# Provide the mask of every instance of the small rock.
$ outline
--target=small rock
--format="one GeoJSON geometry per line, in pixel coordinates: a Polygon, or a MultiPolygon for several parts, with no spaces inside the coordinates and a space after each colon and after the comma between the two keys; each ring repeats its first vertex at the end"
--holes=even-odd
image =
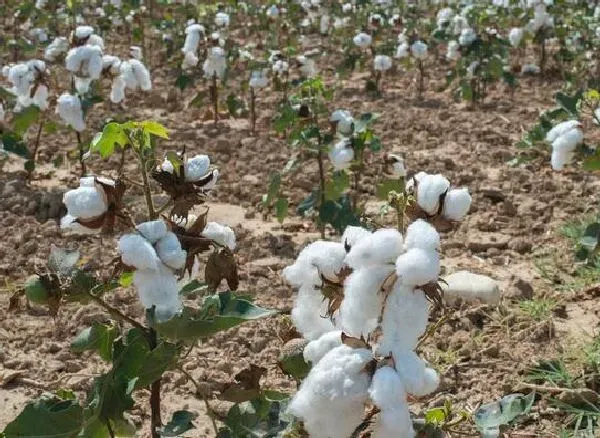
{"type": "Polygon", "coordinates": [[[534,290],[530,283],[518,277],[514,282],[511,289],[509,296],[516,298],[525,299],[532,299],[534,290]]]}
{"type": "Polygon", "coordinates": [[[528,239],[524,237],[521,237],[511,240],[508,245],[508,248],[520,254],[525,254],[531,252],[532,247],[532,243],[528,239]]]}
{"type": "Polygon", "coordinates": [[[506,249],[510,240],[510,237],[502,234],[496,233],[482,234],[477,240],[469,241],[468,246],[469,249],[475,252],[486,252],[489,248],[506,249]]]}
{"type": "Polygon", "coordinates": [[[448,303],[453,303],[459,300],[463,300],[469,302],[480,301],[493,305],[498,303],[500,299],[500,291],[498,283],[491,278],[483,275],[476,274],[466,271],[460,271],[444,277],[446,284],[441,283],[445,298],[448,303]]]}

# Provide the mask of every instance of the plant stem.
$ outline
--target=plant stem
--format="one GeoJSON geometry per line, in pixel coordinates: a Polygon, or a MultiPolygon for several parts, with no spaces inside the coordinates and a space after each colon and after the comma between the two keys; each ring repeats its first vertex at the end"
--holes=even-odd
{"type": "Polygon", "coordinates": [[[108,421],[105,423],[110,437],[113,438],[115,438],[115,436],[114,432],[110,423],[110,420],[106,420],[108,421]]]}
{"type": "Polygon", "coordinates": [[[546,57],[546,43],[545,32],[546,34],[544,27],[540,30],[540,43],[541,47],[540,60],[540,76],[542,77],[544,76],[546,57]]]}
{"type": "Polygon", "coordinates": [[[193,383],[196,388],[196,393],[200,395],[204,402],[207,411],[207,415],[210,417],[216,436],[219,430],[216,422],[212,413],[212,408],[211,408],[207,397],[205,393],[201,389],[199,383],[192,377],[190,373],[185,370],[181,365],[178,369],[181,372],[193,383]]]}
{"type": "MultiPolygon", "coordinates": [[[[320,208],[324,205],[325,201],[325,179],[323,157],[323,152],[321,149],[321,145],[319,145],[319,149],[317,157],[319,170],[320,193],[319,194],[319,206],[320,208]]],[[[325,224],[319,219],[319,226],[322,239],[325,239],[325,224]]]]}
{"type": "Polygon", "coordinates": [[[86,175],[87,171],[86,170],[86,166],[84,162],[84,157],[85,153],[83,150],[83,145],[80,132],[76,130],[76,135],[78,144],[79,156],[79,160],[81,167],[81,175],[82,177],[86,175]]]}
{"type": "Polygon", "coordinates": [[[125,161],[126,150],[126,146],[123,146],[121,150],[121,154],[120,159],[118,174],[120,175],[122,174],[125,161]]]}
{"type": "MultiPolygon", "coordinates": [[[[151,384],[150,406],[151,410],[151,438],[160,438],[161,436],[158,430],[162,426],[161,413],[161,379],[158,379],[151,384]]],[[[150,331],[150,347],[152,350],[156,348],[158,339],[156,331],[151,328],[150,331]]]]}
{"type": "MultiPolygon", "coordinates": [[[[39,125],[33,150],[31,159],[35,167],[35,164],[36,158],[40,143],[42,130],[44,126],[45,122],[44,118],[45,114],[43,111],[42,116],[39,125]]],[[[28,169],[28,173],[29,179],[31,179],[33,172],[33,168],[30,172],[28,169]]]]}
{"type": "Polygon", "coordinates": [[[255,92],[253,87],[250,87],[250,101],[251,123],[251,129],[253,134],[257,133],[256,132],[256,97],[255,92]]]}
{"type": "Polygon", "coordinates": [[[138,153],[139,158],[143,182],[143,188],[146,204],[148,210],[149,220],[154,220],[157,216],[154,208],[151,191],[148,178],[146,167],[146,162],[142,155],[142,151],[138,153]]]}
{"type": "Polygon", "coordinates": [[[216,125],[218,121],[218,89],[217,78],[216,73],[214,73],[212,79],[211,92],[211,96],[213,105],[214,119],[214,124],[216,125]]]}
{"type": "Polygon", "coordinates": [[[118,319],[122,320],[139,329],[147,333],[147,328],[132,318],[124,314],[119,310],[113,307],[101,298],[94,294],[88,291],[88,296],[96,303],[102,307],[110,314],[118,319]]]}
{"type": "Polygon", "coordinates": [[[418,97],[419,101],[422,97],[422,94],[424,90],[424,71],[423,64],[422,60],[418,60],[419,81],[418,84],[418,97]]]}

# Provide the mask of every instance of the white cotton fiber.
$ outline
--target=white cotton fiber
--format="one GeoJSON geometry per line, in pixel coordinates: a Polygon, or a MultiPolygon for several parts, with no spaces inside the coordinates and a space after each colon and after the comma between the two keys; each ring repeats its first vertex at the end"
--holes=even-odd
{"type": "Polygon", "coordinates": [[[83,119],[83,113],[80,100],[78,96],[67,94],[69,93],[63,93],[57,100],[56,111],[64,122],[71,126],[75,130],[79,132],[85,130],[85,123],[83,119]]]}
{"type": "Polygon", "coordinates": [[[304,349],[303,354],[304,360],[311,363],[313,367],[332,349],[342,345],[342,331],[336,330],[324,334],[317,339],[309,342],[304,349]]]}
{"type": "Polygon", "coordinates": [[[402,235],[395,229],[381,229],[368,236],[364,237],[355,244],[346,258],[346,263],[353,268],[357,268],[391,263],[402,253],[403,247],[403,242],[402,235]]]}
{"type": "Polygon", "coordinates": [[[186,181],[195,182],[201,179],[206,176],[209,170],[210,164],[210,158],[206,155],[197,155],[185,162],[184,172],[186,181]]]}
{"type": "Polygon", "coordinates": [[[80,218],[78,218],[68,214],[61,218],[60,225],[61,229],[68,229],[74,232],[82,234],[97,234],[101,232],[103,228],[96,228],[92,229],[84,226],[76,221],[80,218]]]}
{"type": "Polygon", "coordinates": [[[293,265],[286,267],[282,273],[283,277],[292,285],[298,287],[304,284],[317,286],[322,284],[321,275],[332,281],[336,281],[339,273],[344,265],[344,261],[346,254],[343,244],[335,242],[322,241],[318,241],[310,244],[301,251],[293,265]]]}
{"type": "Polygon", "coordinates": [[[342,236],[341,243],[347,248],[345,249],[351,248],[363,238],[371,235],[372,233],[368,230],[362,227],[354,226],[347,226],[342,236]]]}
{"type": "Polygon", "coordinates": [[[122,101],[125,97],[125,93],[126,83],[122,76],[118,76],[113,79],[111,87],[110,98],[111,102],[118,103],[122,101]]]}
{"type": "Polygon", "coordinates": [[[413,350],[403,350],[399,349],[394,351],[394,359],[396,369],[403,383],[407,393],[419,397],[427,395],[436,390],[439,384],[439,378],[435,370],[428,368],[426,362],[421,359],[413,350]]]}
{"type": "Polygon", "coordinates": [[[442,212],[442,216],[449,220],[458,221],[462,219],[468,212],[470,208],[472,199],[467,188],[457,189],[449,190],[445,198],[442,212]]]}
{"type": "Polygon", "coordinates": [[[411,223],[407,228],[405,242],[405,248],[407,249],[418,248],[430,251],[436,250],[440,248],[440,238],[439,234],[433,226],[424,220],[419,219],[411,223]]]}
{"type": "Polygon", "coordinates": [[[233,251],[236,246],[236,239],[234,231],[230,227],[213,222],[208,222],[202,232],[202,236],[213,240],[219,244],[227,247],[233,251]]]}
{"type": "Polygon", "coordinates": [[[346,333],[354,337],[368,336],[377,327],[378,321],[382,308],[382,303],[383,295],[380,291],[383,283],[393,272],[393,267],[384,265],[382,266],[375,266],[354,270],[344,283],[344,299],[339,309],[341,326],[346,333]]]}
{"type": "Polygon", "coordinates": [[[152,87],[150,74],[148,70],[144,64],[140,61],[136,59],[131,59],[127,62],[130,64],[138,86],[144,91],[149,91],[152,87]]]}
{"type": "Polygon", "coordinates": [[[546,141],[550,143],[554,142],[558,138],[567,132],[581,125],[578,120],[570,120],[568,121],[562,122],[558,124],[549,131],[546,135],[546,141]]]}
{"type": "Polygon", "coordinates": [[[170,231],[156,243],[156,252],[162,262],[167,266],[175,270],[184,268],[187,256],[187,252],[181,248],[180,242],[175,234],[170,231]]]}
{"type": "Polygon", "coordinates": [[[85,186],[66,192],[63,196],[63,202],[67,208],[69,215],[79,218],[88,219],[97,217],[105,213],[108,207],[106,197],[102,188],[95,186],[90,187],[85,186]]]}
{"type": "Polygon", "coordinates": [[[429,251],[418,248],[412,248],[397,258],[396,265],[396,272],[399,277],[399,281],[406,285],[417,286],[421,286],[431,282],[437,281],[440,271],[440,261],[439,254],[435,251],[429,251]]]}
{"type": "Polygon", "coordinates": [[[412,421],[410,416],[410,412],[406,403],[406,402],[398,408],[381,412],[374,426],[371,438],[414,438],[416,435],[412,425],[412,421]]]}
{"type": "Polygon", "coordinates": [[[179,295],[179,288],[177,283],[177,279],[170,269],[162,265],[156,270],[136,270],[133,279],[133,284],[137,288],[140,300],[143,306],[147,309],[151,308],[155,305],[155,316],[158,321],[165,321],[171,318],[181,310],[182,304],[179,295]]]}
{"type": "Polygon", "coordinates": [[[441,174],[430,175],[426,174],[421,177],[417,186],[417,203],[427,214],[434,215],[438,212],[439,206],[440,196],[447,191],[450,185],[449,181],[441,174]]]}
{"type": "Polygon", "coordinates": [[[161,264],[160,260],[157,255],[155,250],[149,242],[139,234],[125,234],[119,240],[118,247],[121,254],[122,260],[125,265],[131,266],[137,269],[150,270],[157,270],[161,264]]]}
{"type": "Polygon", "coordinates": [[[157,241],[165,236],[167,232],[167,227],[164,221],[159,219],[159,220],[150,221],[142,223],[136,226],[136,228],[141,235],[152,244],[156,243],[157,241]]]}
{"type": "Polygon", "coordinates": [[[373,357],[371,351],[364,349],[354,349],[343,345],[333,349],[328,353],[313,367],[289,405],[289,412],[302,420],[307,431],[312,438],[348,438],[363,419],[365,406],[370,379],[369,375],[364,371],[365,366],[373,357]]]}
{"type": "Polygon", "coordinates": [[[304,285],[298,291],[291,313],[291,318],[294,325],[304,338],[310,341],[315,340],[324,334],[335,330],[333,322],[325,316],[327,308],[327,302],[323,300],[323,297],[319,289],[315,289],[312,285],[304,285]]]}
{"type": "Polygon", "coordinates": [[[424,333],[427,327],[429,312],[429,305],[426,297],[423,291],[397,282],[391,292],[387,299],[385,308],[381,324],[382,334],[377,350],[382,356],[387,356],[392,352],[398,349],[415,349],[419,339],[424,333]]]}
{"type": "Polygon", "coordinates": [[[197,53],[198,47],[201,37],[205,33],[205,29],[202,25],[194,23],[186,27],[185,32],[186,35],[182,51],[186,52],[197,53]]]}
{"type": "Polygon", "coordinates": [[[401,379],[397,372],[391,367],[385,366],[376,371],[373,377],[369,391],[369,395],[373,403],[382,410],[391,410],[402,404],[406,403],[406,393],[401,379]]]}

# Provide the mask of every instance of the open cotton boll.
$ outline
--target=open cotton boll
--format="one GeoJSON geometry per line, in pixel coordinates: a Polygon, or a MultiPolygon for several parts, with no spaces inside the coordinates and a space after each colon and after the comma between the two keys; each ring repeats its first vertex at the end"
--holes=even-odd
{"type": "Polygon", "coordinates": [[[324,334],[336,330],[332,321],[324,316],[327,310],[327,303],[323,298],[320,289],[317,289],[312,285],[308,283],[300,287],[294,302],[294,306],[291,312],[291,319],[294,325],[304,338],[310,341],[318,339],[324,334]]]}
{"type": "Polygon", "coordinates": [[[392,61],[390,57],[385,55],[377,55],[374,59],[374,67],[373,67],[375,71],[385,71],[389,70],[392,66],[392,61]]]}
{"type": "Polygon", "coordinates": [[[195,53],[190,51],[190,52],[186,51],[185,53],[184,51],[184,58],[182,64],[182,68],[184,69],[188,69],[193,68],[198,65],[199,59],[195,54],[195,53]]]}
{"type": "Polygon", "coordinates": [[[228,14],[223,12],[218,12],[215,16],[215,22],[216,26],[221,27],[225,27],[229,26],[230,20],[230,18],[228,14]]]}
{"type": "Polygon", "coordinates": [[[208,156],[209,155],[199,154],[190,159],[187,160],[184,165],[184,172],[186,181],[190,182],[194,182],[198,181],[207,175],[210,165],[210,160],[208,156]]]}
{"type": "Polygon", "coordinates": [[[133,284],[136,288],[142,305],[147,309],[155,307],[155,316],[158,321],[162,322],[170,319],[178,313],[182,309],[182,304],[179,295],[179,289],[177,279],[170,269],[159,263],[158,269],[154,270],[147,270],[139,269],[134,272],[133,280],[133,284]]]}
{"type": "Polygon", "coordinates": [[[147,68],[142,62],[137,59],[130,59],[129,62],[132,68],[138,85],[144,91],[149,91],[152,87],[150,74],[147,68]]]}
{"type": "Polygon", "coordinates": [[[75,76],[74,78],[75,88],[79,94],[84,94],[88,93],[89,90],[93,79],[88,77],[81,77],[75,76]]]}
{"type": "Polygon", "coordinates": [[[477,38],[477,36],[475,32],[472,28],[468,27],[467,28],[463,28],[460,32],[460,34],[458,40],[459,44],[464,47],[470,46],[477,38]]]}
{"type": "Polygon", "coordinates": [[[472,199],[467,188],[457,189],[449,190],[445,197],[442,212],[442,216],[449,220],[458,221],[462,219],[468,212],[471,205],[472,199]]]}
{"type": "Polygon", "coordinates": [[[74,232],[84,234],[97,234],[101,232],[103,228],[96,228],[92,229],[85,226],[78,222],[78,218],[68,214],[61,218],[60,225],[61,229],[68,229],[74,232]]]}
{"type": "Polygon", "coordinates": [[[365,33],[360,33],[353,37],[353,43],[358,47],[363,49],[369,47],[372,43],[372,37],[369,35],[365,33]]]}
{"type": "Polygon", "coordinates": [[[102,72],[103,61],[102,60],[102,49],[97,46],[88,46],[86,45],[73,48],[69,51],[65,60],[67,70],[78,76],[85,78],[98,79],[102,72]]]}
{"type": "Polygon", "coordinates": [[[576,147],[583,142],[584,137],[583,132],[580,128],[581,124],[575,121],[568,121],[558,125],[548,133],[546,139],[555,139],[548,141],[552,141],[552,156],[551,163],[554,170],[562,170],[565,165],[570,163],[574,154],[576,147]]]}
{"type": "Polygon", "coordinates": [[[336,330],[324,334],[317,339],[309,342],[303,350],[303,357],[306,362],[310,362],[313,366],[319,362],[325,355],[334,348],[342,345],[342,331],[336,330]]]}
{"type": "Polygon", "coordinates": [[[103,71],[109,71],[113,75],[120,75],[120,68],[121,60],[117,56],[109,55],[103,55],[102,60],[102,67],[103,71]]]}
{"type": "Polygon", "coordinates": [[[524,34],[524,30],[521,28],[517,28],[515,27],[510,29],[509,36],[509,40],[512,47],[517,47],[519,46],[521,41],[524,34]]]}
{"type": "Polygon", "coordinates": [[[395,229],[381,229],[361,239],[355,244],[347,255],[345,260],[347,265],[356,269],[362,267],[393,263],[398,256],[403,252],[403,242],[402,235],[395,229]]]}
{"type": "Polygon", "coordinates": [[[369,375],[364,372],[364,367],[373,357],[371,351],[364,349],[354,349],[344,345],[332,349],[313,367],[289,405],[289,412],[302,420],[305,428],[312,438],[348,438],[361,422],[364,415],[364,405],[367,400],[367,393],[370,381],[369,375]]]}
{"type": "Polygon", "coordinates": [[[16,95],[27,95],[30,87],[35,78],[33,72],[27,64],[19,64],[10,66],[6,72],[6,76],[9,82],[11,82],[13,86],[12,92],[16,95]]]}
{"type": "Polygon", "coordinates": [[[84,186],[73,190],[67,191],[63,196],[63,202],[67,208],[68,214],[77,218],[88,219],[94,218],[100,216],[106,212],[108,207],[106,196],[103,189],[97,186],[88,187],[84,186]]]}
{"type": "Polygon", "coordinates": [[[381,323],[381,327],[383,336],[377,346],[377,350],[382,356],[386,356],[398,349],[414,349],[418,342],[419,337],[426,331],[429,314],[429,305],[426,297],[423,291],[397,281],[387,299],[381,323]]]}
{"type": "Polygon", "coordinates": [[[125,234],[119,240],[118,247],[123,263],[128,266],[143,270],[154,270],[158,269],[161,262],[153,246],[145,238],[138,234],[125,234]]]}
{"type": "Polygon", "coordinates": [[[460,46],[458,42],[454,40],[448,42],[446,57],[449,60],[454,61],[459,59],[460,57],[460,46]]]}
{"type": "Polygon", "coordinates": [[[143,57],[143,52],[141,47],[137,46],[131,46],[129,52],[131,57],[137,60],[139,60],[141,61],[143,57]]]}
{"type": "Polygon", "coordinates": [[[187,256],[187,252],[183,250],[179,241],[176,235],[170,231],[156,243],[156,252],[163,264],[175,270],[182,269],[185,265],[187,256]]]}
{"type": "Polygon", "coordinates": [[[406,392],[415,396],[420,397],[427,395],[435,391],[439,385],[439,377],[436,371],[428,367],[426,362],[420,358],[414,351],[398,349],[393,352],[394,359],[396,370],[402,381],[406,392]]]}
{"type": "Polygon", "coordinates": [[[215,77],[221,79],[223,78],[225,73],[226,67],[226,62],[225,53],[221,47],[212,47],[209,52],[205,61],[203,65],[204,77],[207,78],[211,78],[215,77]]]}
{"type": "Polygon", "coordinates": [[[48,103],[49,91],[46,85],[41,84],[37,86],[36,92],[31,100],[31,103],[39,107],[41,111],[45,111],[48,107],[48,103]]]}
{"type": "Polygon", "coordinates": [[[233,251],[236,246],[236,239],[234,231],[230,227],[213,222],[208,222],[202,232],[202,236],[211,239],[217,243],[227,247],[233,251]]]}
{"type": "Polygon", "coordinates": [[[381,412],[373,428],[371,438],[389,438],[393,437],[412,438],[416,436],[415,432],[413,428],[408,406],[405,401],[403,404],[396,408],[381,412]]]}
{"type": "Polygon", "coordinates": [[[500,290],[498,283],[491,278],[484,275],[475,274],[467,271],[460,271],[444,277],[444,282],[439,283],[444,291],[444,300],[450,304],[454,303],[459,300],[471,303],[480,302],[491,305],[497,305],[500,301],[501,297],[500,290]]]}
{"type": "Polygon", "coordinates": [[[389,266],[375,266],[354,270],[344,283],[344,298],[339,309],[339,318],[341,326],[346,333],[354,337],[360,338],[363,335],[366,339],[370,333],[374,331],[377,327],[382,305],[383,296],[379,293],[382,285],[385,280],[393,271],[393,267],[389,266]]]}
{"type": "Polygon", "coordinates": [[[86,43],[87,46],[94,46],[98,47],[103,50],[104,50],[104,42],[103,38],[98,35],[94,34],[92,34],[88,39],[86,43]]]}
{"type": "Polygon", "coordinates": [[[437,251],[430,251],[419,248],[411,248],[405,253],[399,256],[396,262],[396,272],[400,278],[400,281],[405,284],[415,286],[421,286],[437,280],[440,272],[440,259],[437,251]]]}
{"type": "Polygon", "coordinates": [[[52,44],[48,45],[44,51],[44,58],[48,61],[52,62],[56,61],[58,57],[65,53],[69,50],[69,43],[66,37],[57,37],[50,43],[52,44]]]}
{"type": "Polygon", "coordinates": [[[80,100],[78,96],[67,94],[69,93],[64,93],[57,99],[57,104],[56,111],[63,120],[66,123],[78,132],[85,130],[85,123],[83,119],[83,114],[80,100]]]}
{"type": "Polygon", "coordinates": [[[401,43],[397,48],[396,52],[394,56],[395,58],[400,59],[408,57],[410,53],[410,47],[408,43],[401,43]]]}
{"type": "Polygon", "coordinates": [[[561,136],[567,132],[582,125],[578,120],[568,120],[570,121],[565,121],[558,124],[551,129],[546,135],[546,141],[550,143],[554,142],[557,138],[561,136]]]}
{"type": "Polygon", "coordinates": [[[88,38],[93,34],[94,30],[92,26],[84,25],[80,26],[77,26],[75,30],[75,36],[79,39],[83,39],[88,38]]]}
{"type": "Polygon", "coordinates": [[[342,236],[341,241],[344,245],[346,251],[349,251],[356,243],[362,239],[371,235],[371,231],[368,230],[362,227],[354,226],[347,226],[342,236]]]}
{"type": "Polygon", "coordinates": [[[261,89],[267,87],[268,83],[268,79],[265,70],[256,70],[252,71],[250,80],[249,81],[249,86],[254,89],[261,89]]]}
{"type": "Polygon", "coordinates": [[[427,214],[434,215],[438,213],[440,204],[440,196],[448,190],[450,185],[449,181],[442,174],[433,174],[435,175],[426,174],[419,180],[417,188],[417,203],[427,214]]]}
{"type": "Polygon", "coordinates": [[[136,228],[141,235],[152,244],[155,244],[159,240],[164,237],[167,233],[167,227],[164,221],[159,219],[142,223],[136,226],[136,228]]]}
{"type": "Polygon", "coordinates": [[[338,109],[333,112],[330,117],[330,122],[335,123],[337,127],[337,131],[343,135],[349,135],[353,132],[353,128],[354,120],[350,112],[342,109],[338,109]]]}
{"type": "Polygon", "coordinates": [[[342,139],[333,146],[329,152],[329,158],[333,166],[336,171],[343,170],[349,168],[354,158],[354,151],[351,145],[347,139],[342,139]]]}
{"type": "Polygon", "coordinates": [[[205,29],[202,25],[194,23],[186,27],[185,32],[186,35],[182,51],[186,53],[190,51],[193,55],[197,52],[198,48],[201,38],[205,33],[205,29]]]}
{"type": "Polygon", "coordinates": [[[410,50],[413,57],[420,60],[420,59],[424,59],[427,55],[428,47],[423,41],[419,40],[415,42],[410,46],[410,50]]]}
{"type": "Polygon", "coordinates": [[[122,76],[118,76],[113,79],[111,86],[110,99],[112,103],[118,103],[122,101],[125,97],[126,82],[122,76]]]}

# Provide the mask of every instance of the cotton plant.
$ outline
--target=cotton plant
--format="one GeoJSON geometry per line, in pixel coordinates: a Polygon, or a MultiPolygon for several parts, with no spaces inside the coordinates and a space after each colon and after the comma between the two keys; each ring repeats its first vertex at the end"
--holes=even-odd
{"type": "Polygon", "coordinates": [[[417,71],[417,93],[419,98],[421,97],[424,90],[425,66],[425,62],[429,54],[429,48],[428,44],[417,36],[408,37],[402,32],[398,37],[398,45],[394,57],[409,68],[414,67],[417,71]]]}
{"type": "Polygon", "coordinates": [[[218,92],[218,81],[224,79],[227,67],[226,53],[221,47],[217,46],[209,49],[208,53],[203,65],[204,78],[211,81],[211,85],[209,86],[210,96],[212,104],[214,121],[216,125],[218,118],[218,101],[219,97],[218,92]]]}
{"type": "Polygon", "coordinates": [[[250,108],[251,128],[254,134],[256,131],[257,111],[256,110],[256,98],[257,92],[264,89],[268,86],[269,82],[266,70],[262,69],[252,70],[249,81],[250,97],[250,108]]]}
{"type": "Polygon", "coordinates": [[[157,159],[155,149],[158,140],[168,136],[165,127],[153,121],[138,122],[130,121],[123,123],[109,122],[95,138],[90,151],[108,159],[115,150],[115,144],[126,141],[134,162],[127,177],[110,178],[96,175],[81,177],[78,187],[66,191],[63,200],[68,212],[61,222],[62,232],[72,234],[103,234],[103,246],[113,246],[118,256],[97,270],[89,269],[82,261],[79,251],[52,247],[47,266],[39,269],[25,282],[22,292],[16,294],[13,305],[17,305],[22,294],[32,303],[48,307],[51,316],[72,311],[72,305],[93,303],[106,311],[107,317],[82,329],[70,347],[77,353],[89,350],[98,354],[109,365],[91,382],[88,396],[81,399],[65,398],[59,393],[32,402],[7,427],[6,432],[23,436],[31,423],[23,418],[39,409],[48,412],[47,403],[61,402],[52,412],[77,410],[82,415],[62,417],[53,422],[79,436],[105,435],[116,436],[114,429],[133,437],[137,432],[126,414],[144,402],[149,390],[150,427],[149,436],[157,438],[163,435],[161,405],[161,381],[164,371],[177,372],[189,379],[183,365],[193,345],[217,332],[249,320],[273,314],[236,295],[239,282],[235,258],[236,240],[234,231],[226,225],[208,221],[208,209],[191,211],[206,202],[206,193],[214,186],[218,172],[205,154],[187,158],[185,153],[166,152],[168,164],[157,159]],[[145,316],[130,313],[122,306],[115,306],[110,296],[133,290],[145,316]],[[134,172],[140,177],[147,212],[132,214],[136,203],[134,194],[125,195],[134,172]],[[157,197],[148,179],[154,177],[168,200],[158,209],[153,205],[157,197]],[[124,381],[109,391],[98,391],[106,382],[124,381]],[[195,279],[204,264],[204,285],[195,279]],[[186,299],[188,293],[204,296],[199,301],[186,299]],[[112,406],[109,413],[102,406],[112,406]],[[117,398],[128,403],[116,403],[117,398]]]}
{"type": "Polygon", "coordinates": [[[379,412],[374,422],[373,433],[375,437],[416,436],[408,402],[408,395],[421,397],[433,393],[440,384],[439,375],[415,351],[426,331],[429,317],[429,300],[436,302],[439,298],[437,282],[440,271],[440,236],[434,228],[423,220],[417,220],[408,226],[404,234],[393,228],[382,228],[373,232],[364,228],[348,226],[339,242],[317,241],[303,249],[294,263],[283,270],[282,277],[298,291],[291,314],[295,327],[308,342],[303,351],[303,358],[312,367],[289,405],[289,412],[300,419],[311,437],[346,437],[354,434],[365,419],[367,406],[377,407],[379,412]]]}

